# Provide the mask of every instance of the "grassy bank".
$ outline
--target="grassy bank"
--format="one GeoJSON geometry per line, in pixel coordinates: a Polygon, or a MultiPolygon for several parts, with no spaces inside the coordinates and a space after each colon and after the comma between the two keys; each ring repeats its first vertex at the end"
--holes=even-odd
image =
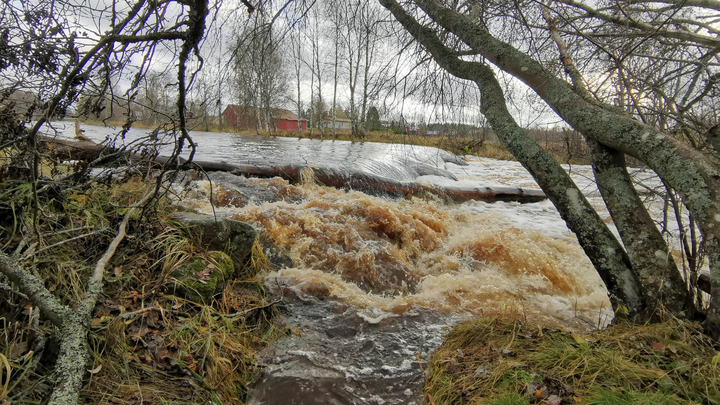
{"type": "MultiPolygon", "coordinates": [[[[82,403],[103,404],[197,404],[242,403],[256,371],[256,352],[288,331],[274,321],[275,309],[269,303],[262,284],[253,276],[264,267],[261,249],[255,249],[253,259],[239,278],[231,282],[210,302],[198,302],[177,293],[178,281],[173,275],[174,270],[195,259],[204,260],[210,267],[216,255],[207,251],[182,229],[168,220],[167,215],[177,209],[161,198],[129,222],[128,234],[109,264],[103,294],[94,310],[88,340],[93,362],[87,366],[91,376],[81,393],[82,403]]],[[[14,211],[0,209],[0,245],[5,252],[20,252],[23,266],[33,271],[64,304],[72,304],[82,297],[95,264],[108,245],[128,207],[140,198],[153,184],[131,177],[117,182],[93,183],[67,190],[57,188],[38,192],[42,217],[36,226],[43,242],[29,246],[22,243],[21,230],[33,233],[31,213],[18,207],[30,207],[31,191],[24,183],[0,182],[0,200],[15,207],[14,211]]],[[[47,397],[58,346],[57,329],[21,295],[5,288],[0,290],[0,382],[0,404],[36,404],[47,397]]],[[[7,282],[1,279],[1,287],[8,287],[7,282]]]]}
{"type": "Polygon", "coordinates": [[[464,322],[455,326],[443,344],[432,357],[426,375],[425,404],[476,404],[509,405],[542,404],[550,405],[569,404],[608,405],[643,404],[649,405],[682,404],[720,404],[720,363],[719,344],[701,333],[700,325],[673,320],[658,324],[636,325],[621,323],[604,330],[585,335],[551,330],[506,319],[482,318],[464,322]]]}

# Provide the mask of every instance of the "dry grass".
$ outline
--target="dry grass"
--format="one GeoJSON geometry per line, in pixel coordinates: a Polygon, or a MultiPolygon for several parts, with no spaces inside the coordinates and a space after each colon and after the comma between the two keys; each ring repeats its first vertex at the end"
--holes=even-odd
{"type": "Polygon", "coordinates": [[[698,325],[674,320],[656,324],[634,325],[624,323],[587,335],[545,330],[505,318],[482,318],[458,324],[433,356],[425,390],[425,401],[429,404],[512,404],[544,403],[631,404],[720,404],[720,368],[717,364],[718,344],[702,334],[698,325]]]}
{"type": "MultiPolygon", "coordinates": [[[[103,404],[176,404],[240,403],[245,400],[247,386],[256,372],[255,352],[287,330],[274,324],[275,309],[267,300],[263,287],[254,276],[269,265],[258,245],[253,248],[251,259],[238,280],[230,284],[208,304],[194,302],[174,295],[170,274],[182,264],[195,257],[210,257],[211,253],[196,245],[164,218],[173,209],[164,201],[159,201],[144,217],[131,220],[126,240],[121,245],[109,266],[103,294],[93,316],[89,339],[93,362],[89,382],[81,394],[84,403],[103,404]]],[[[43,219],[40,225],[44,241],[24,263],[47,281],[46,285],[67,305],[83,297],[86,282],[94,264],[105,249],[128,205],[152,185],[137,178],[117,184],[94,184],[87,189],[70,191],[43,203],[43,219]]],[[[17,294],[0,288],[0,402],[6,400],[13,404],[37,403],[48,394],[56,347],[55,328],[47,322],[38,320],[38,312],[17,294]]],[[[21,186],[3,190],[5,201],[29,198],[21,186]]],[[[19,240],[6,233],[0,235],[0,245],[11,251],[15,249],[19,240]]],[[[17,220],[28,222],[29,212],[23,212],[17,220]]]]}

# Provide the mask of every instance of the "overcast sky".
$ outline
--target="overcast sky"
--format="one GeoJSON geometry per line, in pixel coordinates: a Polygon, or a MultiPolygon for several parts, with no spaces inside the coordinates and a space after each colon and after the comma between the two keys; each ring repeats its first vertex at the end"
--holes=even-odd
{"type": "MultiPolygon", "coordinates": [[[[414,122],[462,122],[478,124],[483,121],[479,111],[479,92],[473,87],[441,72],[429,61],[419,65],[419,58],[425,55],[414,46],[404,47],[408,39],[387,34],[398,28],[392,26],[392,18],[375,3],[370,3],[380,13],[378,26],[386,37],[378,40],[370,70],[372,76],[384,71],[383,88],[369,103],[377,107],[383,119],[396,119],[402,116],[414,122]]],[[[212,98],[213,111],[219,98],[222,106],[238,102],[232,59],[238,34],[259,19],[262,13],[250,15],[239,0],[212,2],[205,38],[200,46],[205,68],[199,74],[190,94],[194,98],[212,98]]],[[[273,21],[275,36],[281,44],[287,81],[287,99],[280,106],[296,111],[296,81],[290,49],[290,38],[301,38],[305,64],[311,63],[310,38],[317,18],[319,52],[321,61],[323,82],[322,91],[326,106],[331,107],[333,94],[334,28],[328,18],[324,0],[316,0],[310,12],[306,12],[306,2],[276,2],[264,11],[265,21],[273,21]]],[[[130,8],[128,2],[108,0],[67,0],[63,8],[55,10],[55,18],[66,22],[68,28],[78,34],[76,41],[82,51],[90,48],[110,28],[113,11],[119,16],[124,16],[130,8]]],[[[539,101],[537,96],[516,80],[499,74],[508,92],[508,104],[519,123],[524,126],[542,126],[559,124],[560,120],[539,101]]],[[[148,70],[161,74],[167,83],[174,83],[177,79],[176,65],[180,42],[164,42],[155,49],[148,70]]],[[[337,101],[340,106],[347,108],[350,100],[348,58],[346,50],[340,48],[340,60],[337,101]]],[[[116,89],[126,90],[143,62],[143,54],[139,53],[129,59],[129,65],[114,78],[116,89]]],[[[307,65],[301,67],[301,98],[306,109],[310,102],[311,72],[307,65]]],[[[163,26],[169,27],[183,11],[176,3],[165,10],[163,26]]],[[[10,0],[9,6],[18,10],[21,3],[17,0],[10,0]]],[[[189,67],[191,74],[199,65],[195,57],[189,67]]],[[[359,104],[358,95],[363,89],[357,88],[355,101],[359,104]]],[[[154,24],[152,16],[147,23],[154,24]]]]}

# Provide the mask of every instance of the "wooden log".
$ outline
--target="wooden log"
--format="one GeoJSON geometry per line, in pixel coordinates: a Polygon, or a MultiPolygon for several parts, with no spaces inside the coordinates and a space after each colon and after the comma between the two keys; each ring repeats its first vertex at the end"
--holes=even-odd
{"type": "MultiPolygon", "coordinates": [[[[403,182],[358,171],[341,171],[332,169],[298,165],[266,166],[235,164],[222,162],[192,161],[192,165],[206,171],[222,171],[244,176],[268,178],[279,177],[294,183],[302,182],[302,171],[307,168],[312,170],[313,178],[318,184],[338,188],[357,190],[372,194],[378,194],[401,197],[436,195],[453,202],[460,203],[473,200],[490,202],[501,201],[515,201],[523,203],[538,202],[547,198],[543,192],[539,190],[505,187],[485,187],[465,188],[422,184],[414,182],[403,182]]],[[[71,141],[42,137],[42,142],[48,144],[52,156],[65,160],[84,160],[91,161],[97,159],[104,150],[114,152],[90,141],[71,141]]],[[[138,154],[127,153],[130,159],[137,162],[151,162],[163,166],[169,161],[170,157],[160,156],[152,158],[138,154]]],[[[182,164],[187,161],[183,158],[178,158],[178,163],[182,164]]]]}
{"type": "Polygon", "coordinates": [[[463,202],[472,200],[479,201],[493,202],[498,201],[516,201],[525,203],[532,202],[539,202],[548,198],[541,190],[506,187],[488,187],[464,188],[444,186],[441,192],[455,202],[463,202]]]}
{"type": "Polygon", "coordinates": [[[47,148],[47,152],[49,156],[63,161],[75,160],[86,161],[92,161],[98,158],[104,149],[104,147],[91,141],[73,141],[60,139],[44,136],[38,136],[38,143],[47,148]]]}

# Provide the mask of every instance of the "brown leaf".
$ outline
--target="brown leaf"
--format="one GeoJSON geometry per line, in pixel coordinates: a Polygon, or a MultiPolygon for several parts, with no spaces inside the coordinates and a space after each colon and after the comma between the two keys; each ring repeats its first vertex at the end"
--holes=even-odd
{"type": "Polygon", "coordinates": [[[210,276],[212,273],[212,269],[215,267],[211,265],[208,265],[205,269],[196,273],[198,275],[200,283],[207,284],[203,282],[209,280],[210,280],[210,276]]]}
{"type": "Polygon", "coordinates": [[[147,335],[151,333],[155,333],[156,331],[151,329],[146,326],[140,326],[137,331],[130,336],[133,339],[141,339],[145,337],[147,335]]]}
{"type": "Polygon", "coordinates": [[[116,276],[120,275],[122,272],[122,266],[118,266],[114,268],[113,273],[116,276]]]}
{"type": "Polygon", "coordinates": [[[91,370],[86,370],[91,374],[96,374],[100,372],[102,368],[102,363],[95,368],[91,370]]]}
{"type": "Polygon", "coordinates": [[[178,352],[173,350],[165,349],[164,349],[160,352],[159,357],[162,360],[170,359],[174,359],[178,357],[178,352]]]}
{"type": "Polygon", "coordinates": [[[656,351],[662,351],[665,347],[664,343],[658,342],[652,345],[652,349],[656,351]]]}
{"type": "Polygon", "coordinates": [[[548,395],[547,394],[545,387],[535,390],[534,395],[535,400],[544,398],[548,395]]]}
{"type": "Polygon", "coordinates": [[[134,303],[135,302],[139,299],[142,299],[142,294],[134,290],[129,292],[127,298],[132,299],[134,303]]]}

